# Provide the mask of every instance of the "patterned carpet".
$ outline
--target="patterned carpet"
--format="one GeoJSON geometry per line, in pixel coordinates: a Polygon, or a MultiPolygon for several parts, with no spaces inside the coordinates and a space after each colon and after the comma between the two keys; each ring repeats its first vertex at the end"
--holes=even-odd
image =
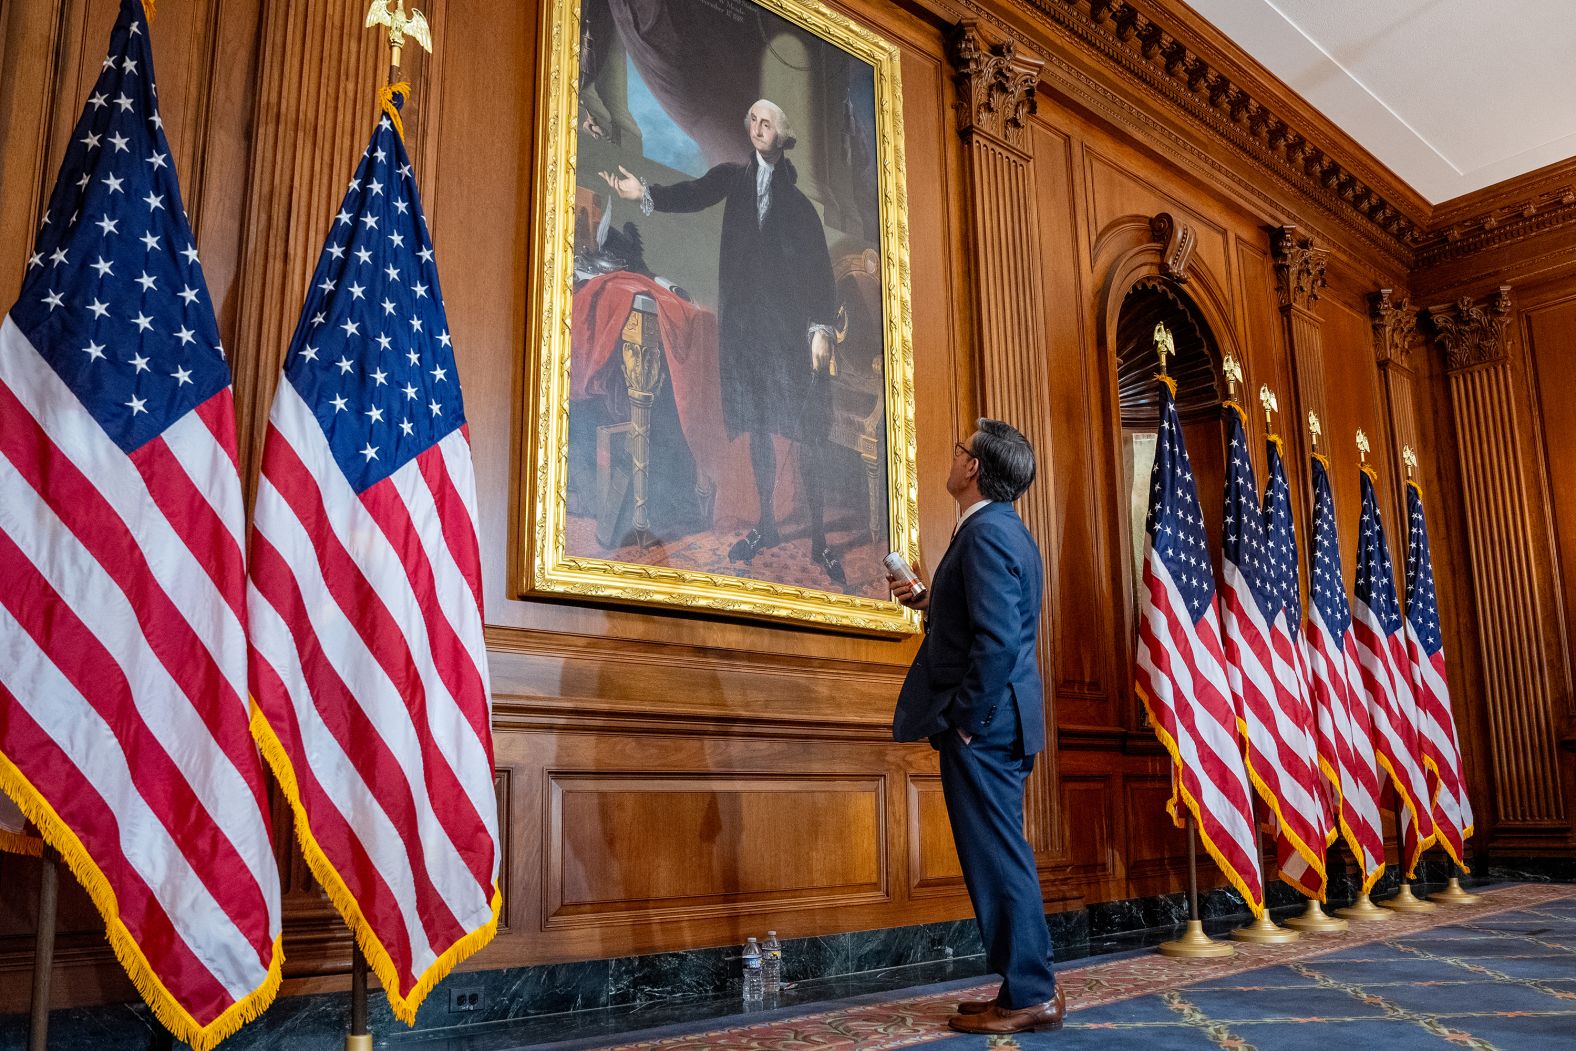
{"type": "Polygon", "coordinates": [[[1275,946],[1239,945],[1236,957],[1206,961],[1173,960],[1151,952],[1060,970],[1070,1010],[1062,1032],[991,1038],[953,1034],[945,1025],[956,999],[994,995],[994,984],[913,990],[878,1003],[855,1003],[806,1015],[604,1046],[613,1051],[805,1051],[927,1047],[956,1051],[1049,1048],[1089,1051],[1139,1047],[1157,1051],[1330,1051],[1331,1047],[1412,1051],[1453,1048],[1475,1051],[1563,1051],[1576,1048],[1576,886],[1516,885],[1483,892],[1481,903],[1399,916],[1389,924],[1353,925],[1344,935],[1306,935],[1297,943],[1275,946]]]}

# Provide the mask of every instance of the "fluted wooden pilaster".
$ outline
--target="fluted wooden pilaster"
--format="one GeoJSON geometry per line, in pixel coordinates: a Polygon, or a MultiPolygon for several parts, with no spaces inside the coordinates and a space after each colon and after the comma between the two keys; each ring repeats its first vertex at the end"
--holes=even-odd
{"type": "MultiPolygon", "coordinates": [[[[1290,414],[1290,423],[1282,425],[1283,437],[1292,443],[1293,458],[1297,464],[1306,463],[1308,451],[1305,426],[1308,411],[1312,410],[1323,418],[1327,416],[1324,371],[1324,356],[1321,320],[1312,308],[1325,284],[1326,251],[1316,247],[1311,237],[1298,236],[1295,225],[1275,228],[1270,235],[1277,289],[1293,371],[1295,388],[1284,405],[1290,414]]],[[[1311,518],[1304,523],[1304,531],[1311,525],[1311,518]]]]}
{"type": "MultiPolygon", "coordinates": [[[[968,219],[974,278],[973,299],[978,321],[981,405],[984,415],[1005,420],[1020,428],[1035,446],[1042,467],[1049,462],[1050,422],[1045,414],[1049,400],[1036,199],[1027,120],[1035,107],[1035,87],[1044,60],[1019,50],[1012,41],[993,39],[983,25],[969,20],[960,25],[953,41],[959,131],[967,148],[968,219]]],[[[1037,765],[1026,790],[1026,832],[1036,854],[1062,851],[1055,763],[1050,759],[1037,765]]],[[[1054,503],[1053,481],[1043,473],[1019,503],[1020,514],[1043,548],[1049,551],[1054,503]]],[[[1041,622],[1039,658],[1047,684],[1054,681],[1051,625],[1041,622]]],[[[1054,714],[1047,708],[1047,731],[1054,741],[1054,714]]],[[[1054,743],[1045,755],[1054,757],[1054,743]]]]}
{"type": "MultiPolygon", "coordinates": [[[[1420,448],[1416,404],[1416,377],[1411,365],[1411,354],[1417,342],[1417,314],[1405,296],[1397,297],[1392,289],[1382,289],[1369,296],[1376,358],[1382,385],[1391,441],[1390,456],[1390,477],[1403,479],[1408,475],[1401,458],[1403,447],[1420,448]]],[[[1393,507],[1397,515],[1391,521],[1404,522],[1404,501],[1398,484],[1393,507]]]]}
{"type": "MultiPolygon", "coordinates": [[[[264,5],[263,22],[268,28],[263,38],[241,267],[248,273],[231,353],[235,376],[243,477],[250,488],[255,482],[263,431],[286,351],[326,235],[377,117],[376,91],[388,81],[390,52],[385,33],[364,28],[366,5],[327,0],[274,0],[264,5]]],[[[405,137],[425,200],[431,196],[435,149],[426,142],[437,126],[427,101],[437,97],[432,84],[441,71],[445,37],[442,13],[447,5],[440,5],[430,16],[435,52],[430,60],[412,41],[404,50],[402,75],[412,83],[413,98],[406,104],[405,137]]]]}
{"type": "Polygon", "coordinates": [[[1558,656],[1545,652],[1540,625],[1549,581],[1540,580],[1533,563],[1534,539],[1528,517],[1544,498],[1529,498],[1522,454],[1518,440],[1526,393],[1521,390],[1509,358],[1511,310],[1510,288],[1503,285],[1492,300],[1482,306],[1467,298],[1451,306],[1431,308],[1428,314],[1447,359],[1476,604],[1480,613],[1478,631],[1484,677],[1497,822],[1501,829],[1565,822],[1567,803],[1561,796],[1548,661],[1558,656]]]}

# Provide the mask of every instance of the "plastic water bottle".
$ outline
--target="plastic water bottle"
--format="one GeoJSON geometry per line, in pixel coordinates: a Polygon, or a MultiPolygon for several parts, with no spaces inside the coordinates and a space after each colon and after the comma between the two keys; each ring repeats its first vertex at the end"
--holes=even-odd
{"type": "Polygon", "coordinates": [[[762,947],[762,973],[765,993],[769,995],[778,993],[781,987],[782,971],[782,948],[775,931],[768,931],[766,940],[762,947]]]}
{"type": "Polygon", "coordinates": [[[757,1002],[762,999],[764,990],[763,983],[762,956],[756,937],[749,937],[742,955],[743,974],[742,993],[745,1002],[757,1002]]]}

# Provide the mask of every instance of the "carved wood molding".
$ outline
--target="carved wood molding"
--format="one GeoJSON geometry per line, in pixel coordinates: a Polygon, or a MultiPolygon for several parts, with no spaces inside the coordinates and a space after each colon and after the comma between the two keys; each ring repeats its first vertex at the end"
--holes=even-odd
{"type": "Polygon", "coordinates": [[[1044,60],[1024,51],[1010,38],[987,37],[976,19],[960,22],[952,42],[952,52],[958,96],[956,104],[960,133],[966,137],[982,132],[1017,148],[1023,148],[1028,116],[1036,111],[1036,88],[1044,60]]]}
{"type": "Polygon", "coordinates": [[[1394,363],[1404,367],[1408,366],[1410,355],[1418,341],[1417,326],[1418,316],[1406,295],[1396,297],[1392,289],[1385,288],[1370,294],[1369,299],[1377,361],[1382,366],[1394,363]]]}
{"type": "Polygon", "coordinates": [[[1327,250],[1316,247],[1313,238],[1305,236],[1299,237],[1295,226],[1289,225],[1275,228],[1271,237],[1271,245],[1277,289],[1283,311],[1295,308],[1308,310],[1319,297],[1319,292],[1326,284],[1327,250]]]}
{"type": "Polygon", "coordinates": [[[1175,20],[1121,0],[1009,0],[1016,6],[1101,57],[1170,109],[1178,111],[1291,182],[1301,192],[1347,223],[1365,227],[1393,258],[1410,264],[1414,244],[1425,236],[1430,211],[1424,201],[1361,160],[1344,154],[1361,150],[1353,144],[1315,143],[1302,118],[1283,115],[1289,104],[1278,98],[1272,102],[1259,84],[1247,84],[1202,53],[1206,48],[1175,20]]]}
{"type": "Polygon", "coordinates": [[[1189,222],[1176,220],[1170,213],[1159,213],[1150,219],[1150,229],[1153,240],[1165,245],[1162,256],[1161,267],[1164,274],[1181,285],[1188,281],[1188,269],[1197,245],[1197,233],[1189,222]]]}
{"type": "Polygon", "coordinates": [[[1446,353],[1448,371],[1452,372],[1504,360],[1510,346],[1509,328],[1512,305],[1509,285],[1501,285],[1492,299],[1479,305],[1469,296],[1464,296],[1454,304],[1432,307],[1426,312],[1439,343],[1446,353]]]}

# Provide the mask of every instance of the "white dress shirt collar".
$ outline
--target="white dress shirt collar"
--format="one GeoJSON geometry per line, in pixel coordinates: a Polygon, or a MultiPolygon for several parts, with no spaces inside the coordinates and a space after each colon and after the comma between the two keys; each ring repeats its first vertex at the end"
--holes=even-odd
{"type": "Polygon", "coordinates": [[[971,516],[992,502],[986,499],[982,499],[964,510],[959,520],[959,526],[971,516]]]}

